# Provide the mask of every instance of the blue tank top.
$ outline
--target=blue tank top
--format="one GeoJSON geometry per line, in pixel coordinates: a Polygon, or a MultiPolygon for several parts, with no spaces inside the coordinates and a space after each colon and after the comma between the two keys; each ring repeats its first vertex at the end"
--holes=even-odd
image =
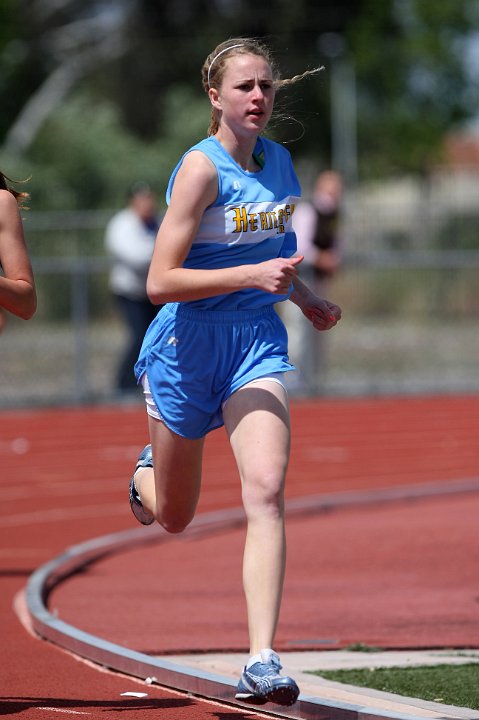
{"type": "MultiPolygon", "coordinates": [[[[293,168],[290,154],[284,147],[263,137],[258,138],[254,156],[260,157],[264,168],[254,173],[243,170],[213,136],[203,140],[188,150],[175,168],[169,181],[166,198],[169,204],[174,180],[186,154],[194,150],[202,151],[216,166],[218,177],[218,197],[206,210],[183,266],[187,268],[215,269],[247,264],[255,264],[278,257],[291,257],[296,251],[296,237],[292,227],[292,216],[301,192],[299,183],[293,168]]],[[[181,304],[198,309],[223,310],[241,310],[261,308],[288,298],[290,294],[278,295],[252,288],[181,304]]]]}

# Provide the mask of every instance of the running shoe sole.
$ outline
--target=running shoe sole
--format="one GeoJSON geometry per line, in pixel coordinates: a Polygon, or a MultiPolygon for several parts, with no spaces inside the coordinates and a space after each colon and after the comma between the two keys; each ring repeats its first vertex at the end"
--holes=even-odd
{"type": "Polygon", "coordinates": [[[241,680],[234,698],[250,704],[261,705],[269,702],[284,706],[291,706],[297,701],[299,694],[299,689],[293,679],[284,677],[284,684],[278,684],[264,694],[257,694],[248,690],[244,685],[241,680]]]}
{"type": "Polygon", "coordinates": [[[134,473],[130,481],[129,488],[129,499],[131,509],[136,519],[143,525],[149,525],[153,523],[155,519],[151,513],[143,507],[137,490],[135,484],[134,479],[136,471],[141,467],[153,467],[151,451],[151,446],[147,445],[140,454],[137,463],[134,473]]]}

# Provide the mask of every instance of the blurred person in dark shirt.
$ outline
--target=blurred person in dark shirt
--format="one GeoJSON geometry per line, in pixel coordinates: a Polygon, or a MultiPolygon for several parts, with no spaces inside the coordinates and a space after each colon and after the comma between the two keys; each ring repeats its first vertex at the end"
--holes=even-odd
{"type": "MultiPolygon", "coordinates": [[[[296,233],[298,254],[305,257],[300,271],[306,282],[317,295],[322,296],[329,291],[325,286],[337,273],[341,265],[341,255],[342,243],[339,230],[343,192],[343,184],[341,176],[336,171],[326,170],[317,175],[310,201],[301,202],[296,208],[293,217],[293,227],[296,233]]],[[[297,366],[297,389],[300,393],[313,394],[319,392],[324,375],[326,362],[325,355],[325,339],[323,334],[312,331],[311,326],[301,315],[298,320],[295,314],[294,323],[292,318],[286,318],[289,333],[291,337],[290,348],[292,362],[297,366]]]]}

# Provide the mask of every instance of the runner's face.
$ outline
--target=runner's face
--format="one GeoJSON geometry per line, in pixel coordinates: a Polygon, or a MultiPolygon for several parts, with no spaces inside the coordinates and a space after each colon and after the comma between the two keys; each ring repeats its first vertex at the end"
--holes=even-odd
{"type": "Polygon", "coordinates": [[[221,113],[220,124],[226,123],[231,129],[240,134],[249,133],[259,134],[266,126],[270,118],[273,109],[275,93],[274,84],[270,65],[263,57],[251,54],[237,54],[227,60],[220,89],[210,91],[213,104],[221,113]]]}

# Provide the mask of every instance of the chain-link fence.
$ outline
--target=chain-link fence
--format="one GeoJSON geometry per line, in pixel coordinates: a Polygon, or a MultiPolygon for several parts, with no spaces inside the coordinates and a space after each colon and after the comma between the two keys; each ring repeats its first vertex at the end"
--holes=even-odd
{"type": "MultiPolygon", "coordinates": [[[[385,200],[380,191],[347,197],[342,231],[345,247],[343,268],[326,290],[326,295],[343,307],[343,321],[322,339],[320,362],[308,370],[312,375],[305,386],[326,394],[388,393],[479,391],[479,335],[477,324],[479,305],[479,213],[477,206],[477,178],[468,178],[467,188],[456,179],[446,187],[442,184],[433,191],[410,183],[385,200]]],[[[62,214],[28,214],[24,221],[38,289],[39,307],[36,316],[27,323],[11,317],[0,339],[0,407],[108,401],[115,400],[114,377],[126,334],[108,290],[108,263],[103,244],[104,228],[111,213],[86,212],[62,214]]],[[[294,306],[287,316],[293,362],[310,351],[299,332],[301,316],[294,306]]],[[[302,391],[291,380],[291,391],[302,391]]]]}

